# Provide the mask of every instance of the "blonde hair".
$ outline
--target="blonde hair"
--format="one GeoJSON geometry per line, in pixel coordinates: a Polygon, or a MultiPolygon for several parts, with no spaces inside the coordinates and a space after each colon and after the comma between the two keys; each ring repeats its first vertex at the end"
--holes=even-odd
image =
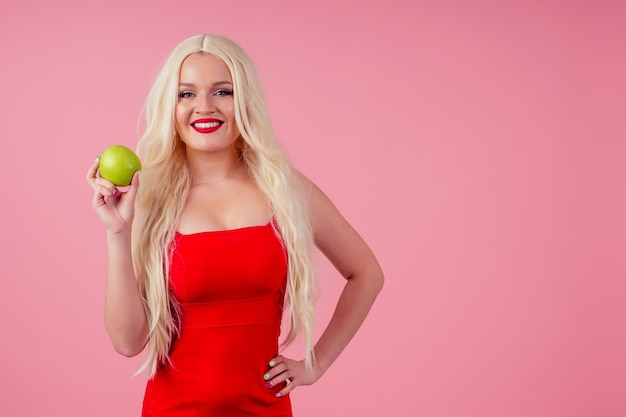
{"type": "Polygon", "coordinates": [[[185,58],[193,53],[208,53],[220,58],[227,66],[232,77],[236,122],[241,135],[240,150],[242,157],[255,181],[271,206],[278,228],[276,232],[286,250],[288,262],[287,285],[285,297],[288,331],[282,345],[288,345],[304,332],[305,362],[310,367],[313,362],[313,330],[315,315],[313,303],[314,281],[312,254],[313,236],[309,220],[307,196],[299,175],[293,167],[286,153],[277,142],[255,67],[246,53],[233,41],[218,35],[198,35],[187,39],[177,46],[166,61],[148,96],[145,108],[147,127],[137,146],[143,163],[137,202],[136,235],[133,248],[136,267],[139,272],[139,285],[149,322],[149,340],[146,360],[139,371],[148,370],[150,377],[154,376],[159,364],[168,361],[170,347],[179,330],[180,311],[168,285],[170,252],[179,218],[186,201],[190,184],[190,174],[187,166],[184,146],[178,136],[175,126],[175,109],[178,98],[179,71],[185,58]]]}

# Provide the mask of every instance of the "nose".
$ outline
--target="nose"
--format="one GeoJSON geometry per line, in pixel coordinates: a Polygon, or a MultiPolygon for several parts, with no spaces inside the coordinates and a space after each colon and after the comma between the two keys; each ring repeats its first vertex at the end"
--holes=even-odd
{"type": "Polygon", "coordinates": [[[196,113],[213,113],[217,111],[215,104],[213,95],[206,93],[208,94],[203,94],[198,96],[198,101],[195,110],[196,113]]]}

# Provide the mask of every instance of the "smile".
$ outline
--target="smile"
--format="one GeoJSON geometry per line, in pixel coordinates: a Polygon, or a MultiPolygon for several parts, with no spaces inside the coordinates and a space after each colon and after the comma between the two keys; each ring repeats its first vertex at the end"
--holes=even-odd
{"type": "Polygon", "coordinates": [[[193,126],[200,129],[213,128],[221,125],[221,123],[219,122],[210,122],[206,123],[194,123],[193,126]]]}
{"type": "Polygon", "coordinates": [[[199,119],[190,124],[197,132],[202,133],[211,133],[219,129],[223,123],[221,120],[213,119],[199,119]]]}

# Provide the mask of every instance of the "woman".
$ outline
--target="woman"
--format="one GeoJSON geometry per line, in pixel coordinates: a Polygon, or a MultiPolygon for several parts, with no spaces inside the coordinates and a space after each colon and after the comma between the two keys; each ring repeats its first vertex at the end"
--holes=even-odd
{"type": "Polygon", "coordinates": [[[277,144],[254,66],[243,50],[232,41],[217,35],[197,35],[182,42],[170,55],[149,94],[146,108],[147,128],[138,145],[143,162],[141,177],[136,173],[126,193],[98,176],[98,159],[90,168],[86,177],[94,190],[93,206],[108,232],[108,267],[105,306],[105,325],[116,350],[127,357],[137,355],[148,345],[144,368],[150,373],[143,404],[143,416],[292,416],[288,394],[297,386],[311,384],[318,380],[343,350],[362,323],[383,284],[382,271],[372,252],[319,188],[292,167],[285,152],[277,144]],[[314,286],[311,249],[315,244],[347,280],[333,317],[319,340],[313,345],[314,308],[312,299],[314,286]],[[283,343],[288,344],[302,331],[305,342],[304,360],[294,360],[277,354],[283,307],[289,331],[283,343]]]}

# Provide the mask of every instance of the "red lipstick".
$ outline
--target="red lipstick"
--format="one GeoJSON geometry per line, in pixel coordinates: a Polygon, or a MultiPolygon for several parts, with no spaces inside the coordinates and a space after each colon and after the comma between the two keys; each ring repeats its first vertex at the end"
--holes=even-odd
{"type": "Polygon", "coordinates": [[[201,119],[198,119],[192,122],[191,125],[193,129],[200,133],[212,133],[216,131],[221,127],[224,122],[220,120],[211,118],[205,118],[201,119]]]}

